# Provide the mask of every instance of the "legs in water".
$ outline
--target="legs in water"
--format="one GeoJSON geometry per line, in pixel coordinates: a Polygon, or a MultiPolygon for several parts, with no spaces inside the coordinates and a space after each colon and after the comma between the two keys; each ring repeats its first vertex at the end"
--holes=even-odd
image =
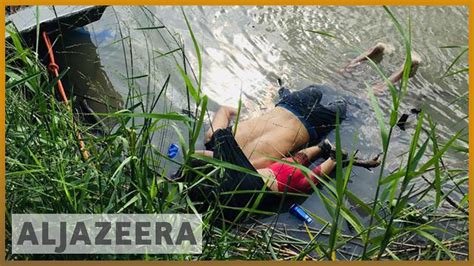
{"type": "MultiPolygon", "coordinates": [[[[308,193],[311,191],[311,185],[309,179],[316,184],[318,183],[318,177],[325,177],[330,175],[335,168],[337,163],[336,156],[336,148],[326,139],[317,145],[301,150],[292,157],[283,158],[283,160],[288,161],[288,163],[280,162],[276,162],[265,168],[261,168],[257,170],[262,177],[268,188],[269,188],[273,191],[283,192],[289,189],[288,191],[308,193]],[[315,156],[321,156],[327,159],[322,163],[311,170],[314,174],[314,175],[307,177],[300,168],[293,166],[291,163],[299,164],[308,167],[315,156]]],[[[380,163],[378,156],[370,160],[364,160],[356,159],[352,162],[354,166],[361,166],[367,168],[377,167],[380,163]]],[[[346,166],[349,161],[347,159],[348,157],[346,152],[343,152],[342,165],[346,166]]]]}
{"type": "MultiPolygon", "coordinates": [[[[318,156],[321,156],[327,159],[322,163],[313,169],[312,170],[316,175],[321,176],[328,176],[334,169],[336,165],[335,152],[335,147],[328,139],[324,139],[326,140],[321,141],[318,145],[309,147],[301,150],[292,158],[286,158],[283,160],[290,160],[305,166],[309,166],[312,160],[318,156]]],[[[343,160],[347,160],[347,153],[343,152],[343,160]]]]}
{"type": "Polygon", "coordinates": [[[347,71],[355,67],[361,63],[361,62],[365,61],[370,58],[372,60],[382,55],[383,55],[384,51],[388,50],[388,45],[384,43],[379,42],[374,46],[370,48],[365,52],[352,60],[343,68],[347,71]]]}
{"type": "MultiPolygon", "coordinates": [[[[317,146],[313,146],[299,151],[294,157],[294,161],[305,166],[309,166],[311,162],[316,156],[320,155],[327,158],[324,162],[312,170],[316,174],[325,176],[330,174],[334,169],[336,165],[336,147],[327,139],[321,141],[317,146]]],[[[377,167],[380,163],[379,158],[381,154],[379,154],[373,158],[369,159],[362,159],[354,156],[353,166],[363,167],[367,169],[377,167]]],[[[342,161],[343,167],[346,167],[349,162],[348,153],[344,150],[342,150],[342,161]]]]}
{"type": "MultiPolygon", "coordinates": [[[[409,76],[409,77],[413,77],[416,73],[420,63],[421,63],[421,58],[419,54],[415,52],[412,52],[411,55],[412,64],[411,69],[409,76]]],[[[404,64],[403,64],[387,79],[393,84],[394,84],[401,80],[403,76],[404,64]]],[[[374,92],[379,94],[381,93],[388,87],[386,82],[381,82],[378,84],[374,85],[374,92]]]]}
{"type": "MultiPolygon", "coordinates": [[[[365,52],[359,56],[350,61],[344,68],[344,70],[349,71],[364,61],[368,60],[369,58],[372,60],[377,57],[382,55],[384,52],[388,50],[390,46],[384,43],[378,43],[369,49],[365,52]]],[[[421,58],[419,54],[413,51],[412,51],[411,55],[412,63],[411,69],[409,77],[413,77],[415,75],[420,63],[421,63],[421,58]]],[[[402,64],[390,77],[389,75],[388,80],[393,84],[394,84],[400,81],[403,76],[403,70],[405,64],[402,64]]],[[[374,91],[377,95],[381,93],[387,88],[387,84],[385,81],[377,84],[373,86],[374,91]]]]}
{"type": "MultiPolygon", "coordinates": [[[[282,192],[289,188],[288,191],[308,193],[311,189],[311,185],[303,173],[302,170],[287,163],[276,162],[266,168],[256,170],[261,174],[267,185],[272,191],[278,191],[282,192]]],[[[316,146],[312,146],[299,151],[292,157],[282,158],[286,161],[290,163],[296,163],[308,167],[314,157],[321,155],[328,154],[332,148],[332,145],[326,140],[316,146]]],[[[329,175],[333,170],[336,164],[334,160],[329,158],[323,163],[311,170],[317,176],[325,175],[329,175]]],[[[315,176],[310,176],[314,183],[318,182],[315,176]]]]}

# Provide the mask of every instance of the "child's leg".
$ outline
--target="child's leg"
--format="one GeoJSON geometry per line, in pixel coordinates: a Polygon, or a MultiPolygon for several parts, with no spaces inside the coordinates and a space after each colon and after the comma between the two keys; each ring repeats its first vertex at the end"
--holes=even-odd
{"type": "Polygon", "coordinates": [[[297,155],[301,153],[306,155],[308,161],[307,164],[306,164],[299,162],[301,164],[308,166],[311,161],[317,156],[320,155],[325,156],[329,155],[330,151],[336,148],[334,146],[328,139],[325,139],[315,146],[313,146],[300,150],[295,156],[295,160],[297,155]]]}
{"type": "Polygon", "coordinates": [[[336,165],[336,161],[330,158],[327,159],[327,160],[313,169],[312,168],[313,173],[317,175],[318,176],[329,176],[334,169],[336,165]]]}
{"type": "Polygon", "coordinates": [[[304,152],[308,157],[311,162],[316,156],[320,156],[324,158],[327,158],[330,154],[332,150],[335,150],[335,146],[328,139],[324,139],[319,143],[315,146],[310,147],[302,150],[299,152],[304,152]]]}
{"type": "Polygon", "coordinates": [[[321,148],[317,146],[312,146],[301,150],[297,153],[295,154],[294,158],[295,162],[305,166],[308,166],[313,158],[314,158],[321,152],[321,148]]]}

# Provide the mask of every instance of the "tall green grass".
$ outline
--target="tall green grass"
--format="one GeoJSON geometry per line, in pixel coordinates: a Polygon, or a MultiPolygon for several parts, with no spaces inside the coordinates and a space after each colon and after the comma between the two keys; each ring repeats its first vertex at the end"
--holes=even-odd
{"type": "MultiPolygon", "coordinates": [[[[239,170],[254,175],[258,174],[212,158],[199,157],[194,153],[207,111],[207,97],[202,91],[202,68],[201,47],[192,30],[192,26],[183,12],[197,62],[197,73],[190,67],[186,56],[188,52],[181,43],[177,42],[158,53],[158,57],[173,57],[188,98],[188,110],[194,110],[194,116],[173,112],[154,113],[155,108],[170,86],[168,75],[157,92],[152,91],[149,81],[146,95],[137,90],[136,80],[147,75],[134,71],[132,40],[128,29],[119,28],[120,40],[117,44],[123,49],[126,70],[125,77],[129,91],[124,108],[114,113],[100,114],[103,119],[112,118],[117,122],[115,128],[103,129],[102,135],[92,133],[96,125],[86,125],[76,118],[77,124],[73,126],[71,116],[78,116],[55,98],[56,79],[51,79],[36,52],[27,47],[11,25],[8,29],[13,41],[7,44],[6,73],[6,139],[7,241],[11,235],[11,213],[164,213],[197,212],[197,202],[192,202],[186,191],[205,182],[219,183],[218,175],[227,169],[239,170]],[[175,162],[162,153],[163,140],[157,145],[153,141],[153,135],[168,132],[174,132],[178,137],[184,158],[183,162],[175,162]],[[167,164],[173,161],[199,177],[192,182],[171,179],[167,174],[167,164]],[[75,135],[76,128],[81,132],[91,156],[87,161],[82,161],[75,135]],[[196,158],[206,161],[204,168],[191,168],[188,163],[196,158]],[[184,126],[185,131],[181,132],[179,125],[184,126]]],[[[455,152],[468,155],[467,131],[463,130],[446,140],[438,136],[436,121],[427,113],[420,113],[407,153],[398,155],[401,167],[389,173],[386,166],[400,107],[409,91],[409,74],[411,67],[411,46],[410,21],[405,28],[389,8],[384,9],[403,40],[406,58],[403,78],[400,85],[387,83],[393,104],[390,110],[383,110],[368,87],[370,98],[378,123],[384,153],[373,198],[368,203],[347,189],[352,170],[351,163],[345,170],[341,166],[341,151],[339,122],[336,126],[337,167],[335,179],[318,178],[328,194],[311,185],[332,218],[328,220],[312,212],[311,217],[324,226],[319,228],[305,227],[285,230],[277,224],[279,214],[259,210],[256,204],[240,210],[239,217],[251,222],[246,224],[238,222],[219,227],[215,225],[225,204],[217,202],[203,212],[203,253],[199,255],[154,255],[34,256],[13,256],[7,245],[7,259],[64,259],[159,259],[182,260],[217,259],[326,260],[342,259],[361,260],[386,259],[467,259],[467,238],[468,198],[465,190],[468,180],[467,168],[456,169],[444,162],[445,154],[455,152]],[[255,214],[275,215],[274,223],[264,224],[255,219],[255,214]],[[346,234],[344,224],[354,229],[352,234],[346,234]],[[309,241],[293,236],[306,233],[309,241]],[[353,212],[353,205],[361,210],[364,215],[353,212]],[[353,252],[347,251],[351,247],[357,247],[353,252]]],[[[162,34],[166,27],[150,23],[137,29],[148,34],[162,34]]],[[[157,19],[144,7],[142,12],[154,23],[157,19]]],[[[368,60],[384,80],[389,81],[375,63],[368,60]]],[[[311,171],[306,167],[295,165],[308,175],[311,171]]],[[[149,53],[149,63],[154,57],[153,53],[149,53]]],[[[284,193],[282,201],[292,194],[284,193]]],[[[62,77],[67,74],[67,69],[63,69],[62,77]]],[[[228,191],[233,195],[239,191],[228,191]]]]}

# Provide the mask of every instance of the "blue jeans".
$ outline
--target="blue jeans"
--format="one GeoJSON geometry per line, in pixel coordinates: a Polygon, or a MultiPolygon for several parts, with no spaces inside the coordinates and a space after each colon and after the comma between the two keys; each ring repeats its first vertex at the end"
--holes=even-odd
{"type": "Polygon", "coordinates": [[[310,138],[310,143],[315,143],[335,128],[336,118],[339,115],[340,122],[346,118],[347,103],[343,98],[339,99],[326,105],[320,103],[323,96],[321,90],[325,87],[322,85],[311,85],[299,91],[289,92],[283,93],[280,101],[276,106],[284,108],[294,114],[302,123],[308,131],[310,138]]]}

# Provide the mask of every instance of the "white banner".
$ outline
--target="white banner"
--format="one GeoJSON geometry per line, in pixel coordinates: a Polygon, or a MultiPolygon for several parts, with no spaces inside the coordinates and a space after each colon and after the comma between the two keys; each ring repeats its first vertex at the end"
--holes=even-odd
{"type": "Polygon", "coordinates": [[[202,221],[200,215],[188,214],[12,214],[12,254],[19,254],[200,254],[202,249],[202,221]]]}

